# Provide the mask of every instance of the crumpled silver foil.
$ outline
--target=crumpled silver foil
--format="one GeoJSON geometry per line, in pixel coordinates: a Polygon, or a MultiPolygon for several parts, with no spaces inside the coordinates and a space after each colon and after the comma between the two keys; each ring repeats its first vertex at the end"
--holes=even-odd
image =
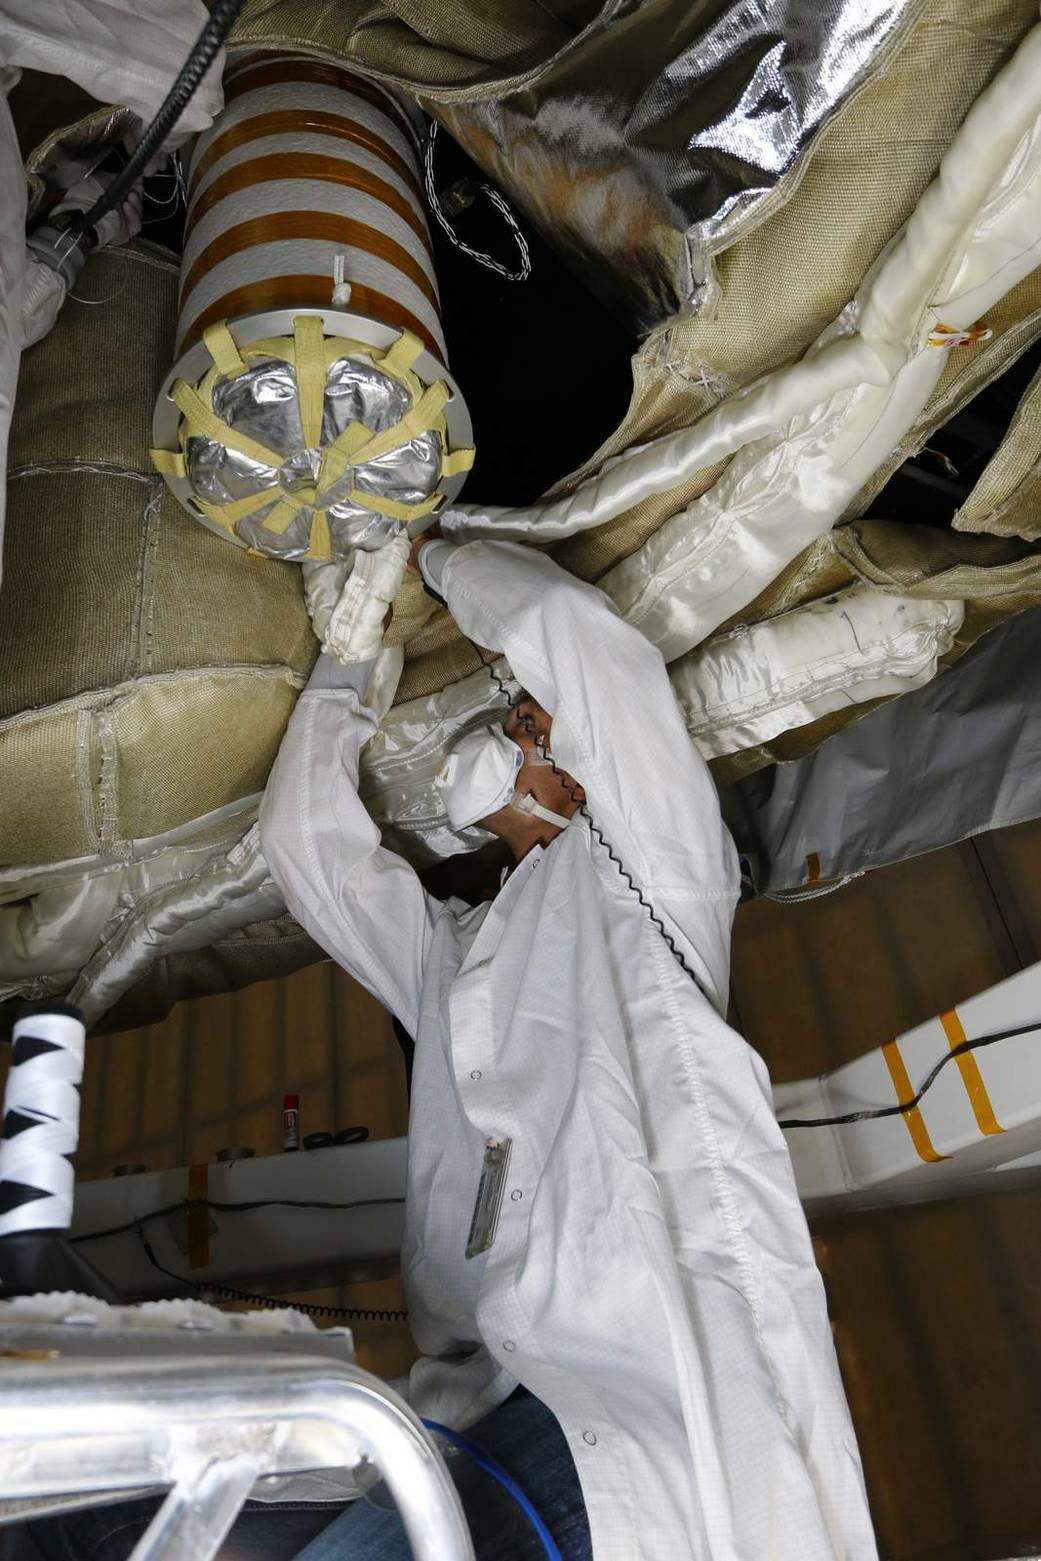
{"type": "Polygon", "coordinates": [[[438,103],[436,90],[427,95],[430,110],[623,319],[643,331],[687,306],[702,304],[712,258],[768,214],[777,185],[792,171],[824,122],[888,59],[890,46],[921,7],[918,0],[617,0],[604,6],[585,34],[522,90],[438,103]]]}
{"type": "MultiPolygon", "coordinates": [[[[290,364],[275,358],[259,360],[238,377],[217,379],[213,393],[213,409],[225,422],[287,459],[281,469],[258,462],[212,439],[195,437],[186,442],[187,472],[196,496],[209,503],[222,504],[270,490],[271,502],[236,524],[237,535],[257,550],[290,561],[306,557],[313,509],[305,505],[280,536],[265,529],[264,520],[283,494],[316,482],[322,449],[332,443],[351,422],[359,422],[378,433],[396,424],[410,407],[408,389],[364,358],[344,356],[330,366],[326,380],[320,448],[308,449],[304,442],[295,372],[290,364]]],[[[376,550],[401,530],[404,524],[350,500],[350,488],[407,503],[418,503],[434,492],[441,477],[442,443],[436,432],[427,432],[353,468],[317,495],[327,518],[335,557],[349,557],[355,549],[376,550]]]]}

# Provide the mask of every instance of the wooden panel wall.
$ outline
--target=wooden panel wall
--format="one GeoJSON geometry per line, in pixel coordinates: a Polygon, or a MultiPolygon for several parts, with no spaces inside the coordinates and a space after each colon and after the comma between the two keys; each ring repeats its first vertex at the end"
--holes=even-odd
{"type": "MultiPolygon", "coordinates": [[[[1041,1386],[1041,1194],[1022,1192],[831,1219],[815,1232],[883,1554],[901,1561],[984,1561],[1041,1545],[1041,1386]]],[[[781,1080],[831,1068],[1041,958],[1041,825],[1031,823],[871,874],[836,893],[798,905],[755,901],[738,912],[733,951],[733,1019],[781,1080]]],[[[407,1107],[401,1055],[386,1014],[340,970],[324,964],[235,994],[183,1003],[160,1025],[90,1041],[84,1090],[80,1177],[104,1176],[119,1162],[140,1161],[155,1169],[211,1158],[224,1145],[247,1144],[266,1154],[280,1148],[282,1094],[300,1093],[305,1131],[364,1123],[379,1137],[406,1131],[407,1107]]],[[[361,1362],[386,1377],[405,1370],[414,1350],[405,1327],[372,1322],[355,1328],[361,1362]]],[[[345,1288],[317,1299],[354,1306],[401,1308],[400,1283],[395,1279],[345,1288]]]]}
{"type": "Polygon", "coordinates": [[[249,1145],[259,1154],[277,1153],[282,1147],[281,1098],[288,1092],[300,1094],[303,1131],[334,1130],[357,1124],[369,1126],[372,1137],[397,1136],[407,1132],[407,1105],[401,1052],[386,1013],[374,999],[334,965],[325,962],[285,978],[235,992],[181,1003],[159,1025],[91,1039],[83,1091],[82,1133],[77,1173],[83,1178],[103,1176],[121,1161],[145,1161],[151,1170],[211,1159],[226,1145],[249,1145]]]}
{"type": "MultiPolygon", "coordinates": [[[[1041,1306],[1037,1282],[1041,1259],[1041,1193],[1030,1190],[826,1219],[814,1232],[882,1553],[902,1561],[978,1561],[1037,1553],[1041,1546],[1041,1306]]],[[[1041,959],[1041,825],[1028,823],[865,876],[832,895],[793,905],[760,900],[740,909],[735,932],[732,978],[733,1021],[766,1058],[774,1079],[787,1080],[827,1071],[1041,959]]]]}
{"type": "MultiPolygon", "coordinates": [[[[142,1163],[154,1170],[213,1160],[221,1147],[245,1144],[262,1156],[282,1150],[282,1102],[285,1092],[300,1095],[303,1132],[367,1125],[374,1139],[406,1134],[408,1111],[402,1055],[385,1010],[342,971],[328,963],[307,968],[287,978],[236,992],[180,1003],[161,1024],[89,1040],[83,1090],[81,1145],[76,1174],[83,1180],[107,1176],[119,1164],[142,1163]]],[[[416,1353],[405,1323],[353,1321],[359,1363],[384,1377],[405,1373],[416,1353]]],[[[364,1309],[403,1310],[400,1278],[395,1277],[299,1295],[304,1302],[364,1309]]]]}
{"type": "Polygon", "coordinates": [[[1001,954],[970,868],[974,845],[937,852],[869,874],[836,892],[793,904],[760,899],[740,908],[736,922],[732,961],[732,1022],[763,1055],[775,1080],[783,1081],[825,1072],[875,1047],[925,1019],[990,986],[1012,972],[1001,954]]]}

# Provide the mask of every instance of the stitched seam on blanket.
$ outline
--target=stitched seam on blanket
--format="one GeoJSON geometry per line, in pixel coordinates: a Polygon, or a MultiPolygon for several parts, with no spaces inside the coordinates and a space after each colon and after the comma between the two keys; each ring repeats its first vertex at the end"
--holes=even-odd
{"type": "Polygon", "coordinates": [[[34,722],[46,720],[54,715],[79,709],[94,710],[109,707],[137,690],[164,685],[182,686],[193,681],[209,682],[218,679],[232,679],[266,681],[284,681],[292,687],[303,689],[308,677],[285,664],[263,665],[221,665],[192,668],[181,671],[151,674],[129,680],[109,688],[94,690],[46,705],[23,711],[0,721],[0,734],[34,722]]]}

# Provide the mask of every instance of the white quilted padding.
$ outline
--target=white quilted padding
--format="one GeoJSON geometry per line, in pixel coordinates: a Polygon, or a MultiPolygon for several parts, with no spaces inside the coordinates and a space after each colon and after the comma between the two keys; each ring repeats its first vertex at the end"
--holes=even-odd
{"type": "Polygon", "coordinates": [[[938,659],[949,650],[964,618],[964,603],[884,595],[861,584],[768,621],[735,628],[670,666],[670,678],[692,739],[707,759],[749,748],[846,706],[919,688],[936,676],[938,659]]]}

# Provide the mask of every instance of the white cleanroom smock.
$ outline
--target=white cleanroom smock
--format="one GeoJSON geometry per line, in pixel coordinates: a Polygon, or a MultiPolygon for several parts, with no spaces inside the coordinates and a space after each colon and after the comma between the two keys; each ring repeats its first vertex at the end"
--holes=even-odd
{"type": "Polygon", "coordinates": [[[351,688],[312,687],[299,699],[260,814],[263,850],[294,916],[416,1036],[403,1270],[414,1333],[424,1357],[413,1369],[409,1395],[418,1411],[460,1428],[494,1408],[521,1382],[559,1419],[579,1472],[597,1561],[814,1561],[875,1555],[858,1454],[829,1329],[823,1289],[762,1061],[725,1022],[731,920],[738,891],[738,866],[709,774],[687,736],[659,653],[595,588],[576,582],[545,556],[508,543],[425,547],[422,566],[467,636],[507,657],[517,679],[553,715],[552,753],[586,787],[591,815],[699,977],[685,973],[586,821],[577,816],[547,849],[533,848],[488,905],[432,899],[405,862],[385,849],[356,792],[359,751],[377,724],[351,688]],[[512,1143],[499,1224],[490,1251],[464,1258],[487,1139],[512,1143]]]}

